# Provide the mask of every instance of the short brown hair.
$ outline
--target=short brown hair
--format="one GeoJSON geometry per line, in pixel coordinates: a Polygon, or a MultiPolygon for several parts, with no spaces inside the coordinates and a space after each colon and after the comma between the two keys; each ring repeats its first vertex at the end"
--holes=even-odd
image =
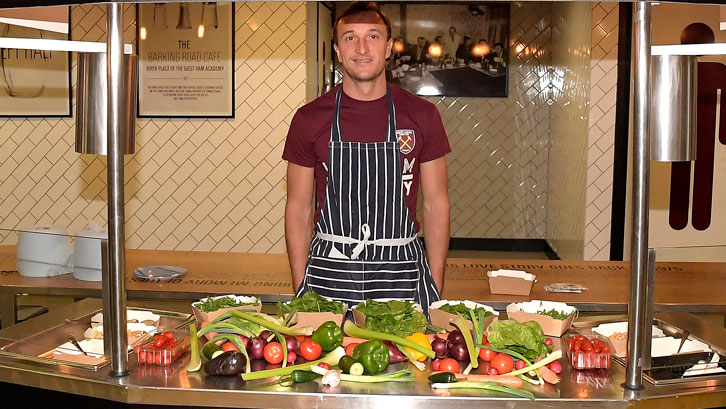
{"type": "Polygon", "coordinates": [[[381,19],[386,27],[387,36],[387,40],[391,38],[391,24],[389,18],[380,9],[378,5],[374,2],[357,1],[352,3],[337,17],[333,26],[333,34],[336,43],[337,41],[337,27],[341,20],[353,16],[357,16],[364,17],[365,15],[373,17],[371,20],[381,19]]]}

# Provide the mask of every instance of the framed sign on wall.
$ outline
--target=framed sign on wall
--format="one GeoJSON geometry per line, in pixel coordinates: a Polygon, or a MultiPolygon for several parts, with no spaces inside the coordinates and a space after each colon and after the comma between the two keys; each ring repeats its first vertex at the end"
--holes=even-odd
{"type": "Polygon", "coordinates": [[[199,3],[140,3],[137,7],[137,28],[139,71],[138,117],[213,117],[234,118],[234,7],[232,3],[203,2],[199,3]]]}
{"type": "MultiPolygon", "coordinates": [[[[71,117],[71,99],[70,52],[0,48],[0,117],[71,117]]],[[[0,13],[0,37],[70,40],[70,7],[65,6],[43,8],[39,11],[32,9],[5,10],[0,13]]]]}

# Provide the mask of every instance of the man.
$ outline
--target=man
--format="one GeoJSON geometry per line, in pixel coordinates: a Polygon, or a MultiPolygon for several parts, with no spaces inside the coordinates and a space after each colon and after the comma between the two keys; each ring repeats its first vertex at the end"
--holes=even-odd
{"type": "Polygon", "coordinates": [[[443,49],[443,54],[445,59],[449,58],[453,59],[456,55],[456,51],[463,42],[463,38],[460,34],[456,32],[456,28],[452,25],[449,29],[449,33],[445,36],[444,40],[443,49]]]}
{"type": "Polygon", "coordinates": [[[417,38],[417,44],[409,48],[410,63],[415,64],[428,63],[429,58],[428,51],[429,46],[425,37],[421,36],[417,38]]]}
{"type": "Polygon", "coordinates": [[[311,290],[330,298],[353,304],[366,299],[395,299],[416,301],[426,309],[430,303],[439,299],[449,238],[449,206],[445,155],[450,149],[439,113],[434,105],[386,82],[384,71],[392,46],[390,22],[374,3],[355,2],[336,19],[334,26],[335,50],[344,70],[343,84],[298,110],[292,120],[283,155],[288,162],[288,180],[285,231],[294,287],[298,294],[311,290]],[[417,236],[416,201],[420,182],[423,193],[423,209],[426,252],[417,236]],[[313,218],[312,198],[315,187],[317,207],[313,218]]]}

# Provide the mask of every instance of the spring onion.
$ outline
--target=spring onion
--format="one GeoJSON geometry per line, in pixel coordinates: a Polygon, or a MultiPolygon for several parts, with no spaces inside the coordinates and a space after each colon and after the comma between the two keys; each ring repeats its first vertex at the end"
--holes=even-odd
{"type": "Polygon", "coordinates": [[[435,389],[457,389],[461,388],[472,389],[481,389],[494,391],[508,394],[528,399],[534,402],[535,398],[533,393],[528,391],[509,387],[507,386],[494,383],[484,382],[456,382],[452,383],[437,383],[431,384],[431,387],[435,389]]]}
{"type": "Polygon", "coordinates": [[[516,370],[507,374],[513,376],[526,373],[530,371],[535,370],[548,364],[562,357],[562,350],[556,350],[549,354],[545,358],[538,362],[528,366],[519,370],[516,370]]]}
{"type": "MultiPolygon", "coordinates": [[[[410,376],[410,372],[406,370],[401,370],[396,372],[384,374],[372,375],[353,375],[341,373],[339,375],[341,381],[346,381],[364,383],[400,382],[412,382],[415,380],[415,376],[410,376]]],[[[337,372],[334,370],[328,370],[318,366],[315,366],[310,369],[316,373],[324,376],[331,371],[337,372]]]]}
{"type": "Polygon", "coordinates": [[[342,347],[338,347],[324,356],[323,358],[302,364],[294,365],[283,368],[279,368],[253,372],[248,372],[242,375],[242,379],[246,381],[271,377],[288,375],[292,373],[293,370],[301,370],[310,371],[312,367],[317,366],[319,363],[324,362],[332,366],[337,365],[341,357],[345,355],[345,351],[342,347]]]}
{"type": "Polygon", "coordinates": [[[435,352],[416,343],[399,336],[372,330],[360,328],[351,321],[349,320],[344,323],[343,329],[346,334],[352,337],[362,338],[372,340],[387,340],[399,345],[413,349],[425,355],[430,358],[435,358],[435,352]]]}

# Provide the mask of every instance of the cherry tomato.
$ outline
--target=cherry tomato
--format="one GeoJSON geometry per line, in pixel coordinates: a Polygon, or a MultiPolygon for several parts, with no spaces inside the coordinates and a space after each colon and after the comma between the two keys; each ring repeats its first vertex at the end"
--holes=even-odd
{"type": "Polygon", "coordinates": [[[360,343],[351,343],[346,346],[345,351],[346,355],[352,356],[353,354],[353,349],[360,343]]]}
{"type": "Polygon", "coordinates": [[[138,355],[142,352],[142,346],[140,345],[136,345],[134,348],[134,352],[138,355]]]}
{"type": "Polygon", "coordinates": [[[163,336],[157,335],[156,337],[155,335],[154,346],[154,347],[158,348],[162,348],[166,342],[166,340],[163,336]]]}
{"type": "Polygon", "coordinates": [[[174,334],[172,332],[168,331],[166,332],[164,332],[163,335],[166,339],[172,340],[175,339],[174,334]]]}
{"type": "Polygon", "coordinates": [[[587,342],[583,344],[582,343],[581,351],[585,353],[589,353],[592,352],[593,348],[592,344],[588,342],[587,342]]]}
{"type": "Polygon", "coordinates": [[[226,342],[226,343],[221,346],[223,347],[221,347],[223,351],[240,351],[238,347],[231,342],[226,342]]]}
{"type": "Polygon", "coordinates": [[[479,358],[483,360],[484,361],[490,362],[497,354],[497,352],[484,348],[482,348],[479,353],[479,358]]]}
{"type": "Polygon", "coordinates": [[[511,372],[514,366],[514,361],[509,355],[500,353],[495,356],[490,363],[490,367],[496,369],[499,374],[505,374],[511,372]]]}
{"type": "Polygon", "coordinates": [[[157,353],[154,359],[155,359],[155,363],[158,365],[161,365],[162,361],[162,353],[157,353]]]}
{"type": "Polygon", "coordinates": [[[591,352],[595,354],[600,354],[602,351],[602,349],[598,346],[594,346],[591,352]]]}
{"type": "Polygon", "coordinates": [[[322,348],[319,344],[314,341],[310,339],[306,339],[300,346],[300,354],[308,361],[312,361],[316,360],[321,356],[322,352],[322,348]]]}
{"type": "Polygon", "coordinates": [[[575,343],[576,342],[574,338],[571,338],[567,340],[568,349],[573,352],[575,343]]]}
{"type": "Polygon", "coordinates": [[[436,359],[438,360],[433,360],[431,364],[431,367],[433,371],[439,371],[440,369],[441,359],[436,359]]]}
{"type": "Polygon", "coordinates": [[[603,345],[601,349],[601,353],[606,354],[611,352],[609,347],[607,345],[603,345]]]}
{"type": "Polygon", "coordinates": [[[459,363],[455,359],[451,358],[440,359],[439,370],[446,372],[458,373],[460,371],[460,367],[459,363]]]}
{"type": "Polygon", "coordinates": [[[263,353],[266,361],[271,364],[277,364],[282,362],[283,358],[283,354],[282,345],[278,342],[269,342],[265,347],[263,353]]]}
{"type": "Polygon", "coordinates": [[[583,335],[577,335],[575,338],[576,341],[580,341],[583,342],[587,341],[587,337],[586,337],[583,335]]]}

